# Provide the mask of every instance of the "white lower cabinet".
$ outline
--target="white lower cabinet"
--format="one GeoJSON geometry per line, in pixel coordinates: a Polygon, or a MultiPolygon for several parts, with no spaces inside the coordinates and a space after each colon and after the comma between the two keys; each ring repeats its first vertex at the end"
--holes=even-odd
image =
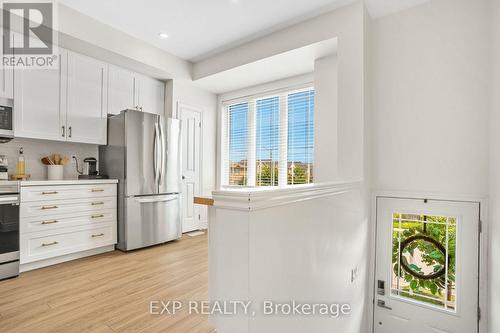
{"type": "Polygon", "coordinates": [[[36,264],[34,268],[48,265],[58,262],[58,257],[62,261],[69,260],[65,256],[106,247],[116,244],[117,239],[116,192],[116,184],[95,184],[90,185],[34,186],[22,186],[21,191],[20,228],[20,262],[22,266],[36,264]]]}

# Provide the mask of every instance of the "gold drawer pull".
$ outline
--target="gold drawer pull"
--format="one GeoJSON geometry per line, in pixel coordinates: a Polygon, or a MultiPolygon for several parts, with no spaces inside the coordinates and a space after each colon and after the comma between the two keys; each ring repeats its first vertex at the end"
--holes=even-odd
{"type": "Polygon", "coordinates": [[[104,236],[104,233],[99,233],[101,234],[92,234],[92,238],[104,236]]]}
{"type": "Polygon", "coordinates": [[[90,217],[94,219],[95,218],[101,218],[105,216],[103,214],[99,214],[97,215],[93,215],[90,217]]]}
{"type": "Polygon", "coordinates": [[[42,224],[45,224],[43,225],[57,223],[59,222],[56,220],[53,220],[49,221],[42,221],[41,225],[42,224]]]}
{"type": "Polygon", "coordinates": [[[43,195],[58,194],[58,191],[52,191],[48,192],[42,192],[42,196],[43,195]]]}
{"type": "Polygon", "coordinates": [[[54,241],[50,243],[42,243],[42,245],[43,247],[55,245],[60,243],[56,242],[58,241],[54,241]]]}
{"type": "Polygon", "coordinates": [[[96,188],[91,190],[93,192],[102,192],[105,190],[100,188],[96,188]]]}
{"type": "Polygon", "coordinates": [[[105,203],[103,202],[92,202],[91,205],[93,206],[98,205],[102,205],[105,203]]]}
{"type": "Polygon", "coordinates": [[[59,207],[55,205],[51,206],[42,206],[41,210],[42,209],[43,210],[52,209],[56,209],[59,207]]]}

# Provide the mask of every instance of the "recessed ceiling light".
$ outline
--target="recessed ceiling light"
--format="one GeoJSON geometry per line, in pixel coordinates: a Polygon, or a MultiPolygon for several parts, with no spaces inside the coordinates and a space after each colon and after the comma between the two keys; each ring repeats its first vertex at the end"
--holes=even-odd
{"type": "Polygon", "coordinates": [[[162,32],[160,34],[159,32],[159,37],[165,39],[169,37],[170,36],[166,33],[162,32]]]}

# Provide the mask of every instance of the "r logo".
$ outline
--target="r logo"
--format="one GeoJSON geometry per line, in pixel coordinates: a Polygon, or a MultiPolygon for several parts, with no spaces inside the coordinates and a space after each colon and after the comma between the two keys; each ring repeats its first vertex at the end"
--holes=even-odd
{"type": "Polygon", "coordinates": [[[4,24],[3,33],[3,47],[4,53],[17,54],[15,55],[28,54],[36,54],[40,55],[45,54],[52,54],[53,50],[53,4],[48,2],[30,3],[3,2],[3,20],[4,24]],[[14,17],[23,21],[21,34],[23,38],[22,44],[16,41],[16,46],[11,39],[13,35],[9,32],[17,30],[12,29],[14,23],[10,20],[14,17]],[[39,41],[36,46],[30,45],[30,39],[37,38],[39,41]],[[40,41],[44,46],[40,46],[40,41]]]}

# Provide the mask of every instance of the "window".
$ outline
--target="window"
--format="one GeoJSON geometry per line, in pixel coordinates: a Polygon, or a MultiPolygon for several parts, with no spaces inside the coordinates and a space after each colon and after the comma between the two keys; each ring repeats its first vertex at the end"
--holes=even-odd
{"type": "Polygon", "coordinates": [[[279,111],[280,113],[279,96],[262,99],[256,101],[256,186],[278,186],[279,147],[279,111]]]}
{"type": "Polygon", "coordinates": [[[393,222],[392,233],[393,237],[392,250],[392,273],[391,294],[396,297],[411,300],[422,304],[440,308],[452,312],[456,312],[456,274],[455,263],[457,239],[456,235],[457,227],[457,218],[452,216],[433,216],[395,212],[392,214],[393,222]]]}
{"type": "Polygon", "coordinates": [[[240,103],[242,104],[231,105],[228,112],[229,134],[229,185],[247,185],[247,178],[248,174],[247,170],[248,154],[248,103],[240,103]]]}
{"type": "Polygon", "coordinates": [[[287,184],[291,185],[296,184],[305,184],[312,183],[313,175],[312,170],[314,139],[313,114],[314,106],[314,91],[310,90],[308,91],[293,93],[288,95],[288,140],[287,155],[288,171],[287,184]]]}
{"type": "Polygon", "coordinates": [[[313,183],[314,121],[314,89],[309,87],[300,90],[284,91],[278,93],[242,99],[234,103],[228,103],[224,105],[224,112],[225,130],[222,140],[224,147],[222,184],[232,186],[266,186],[271,187],[313,183]]]}

